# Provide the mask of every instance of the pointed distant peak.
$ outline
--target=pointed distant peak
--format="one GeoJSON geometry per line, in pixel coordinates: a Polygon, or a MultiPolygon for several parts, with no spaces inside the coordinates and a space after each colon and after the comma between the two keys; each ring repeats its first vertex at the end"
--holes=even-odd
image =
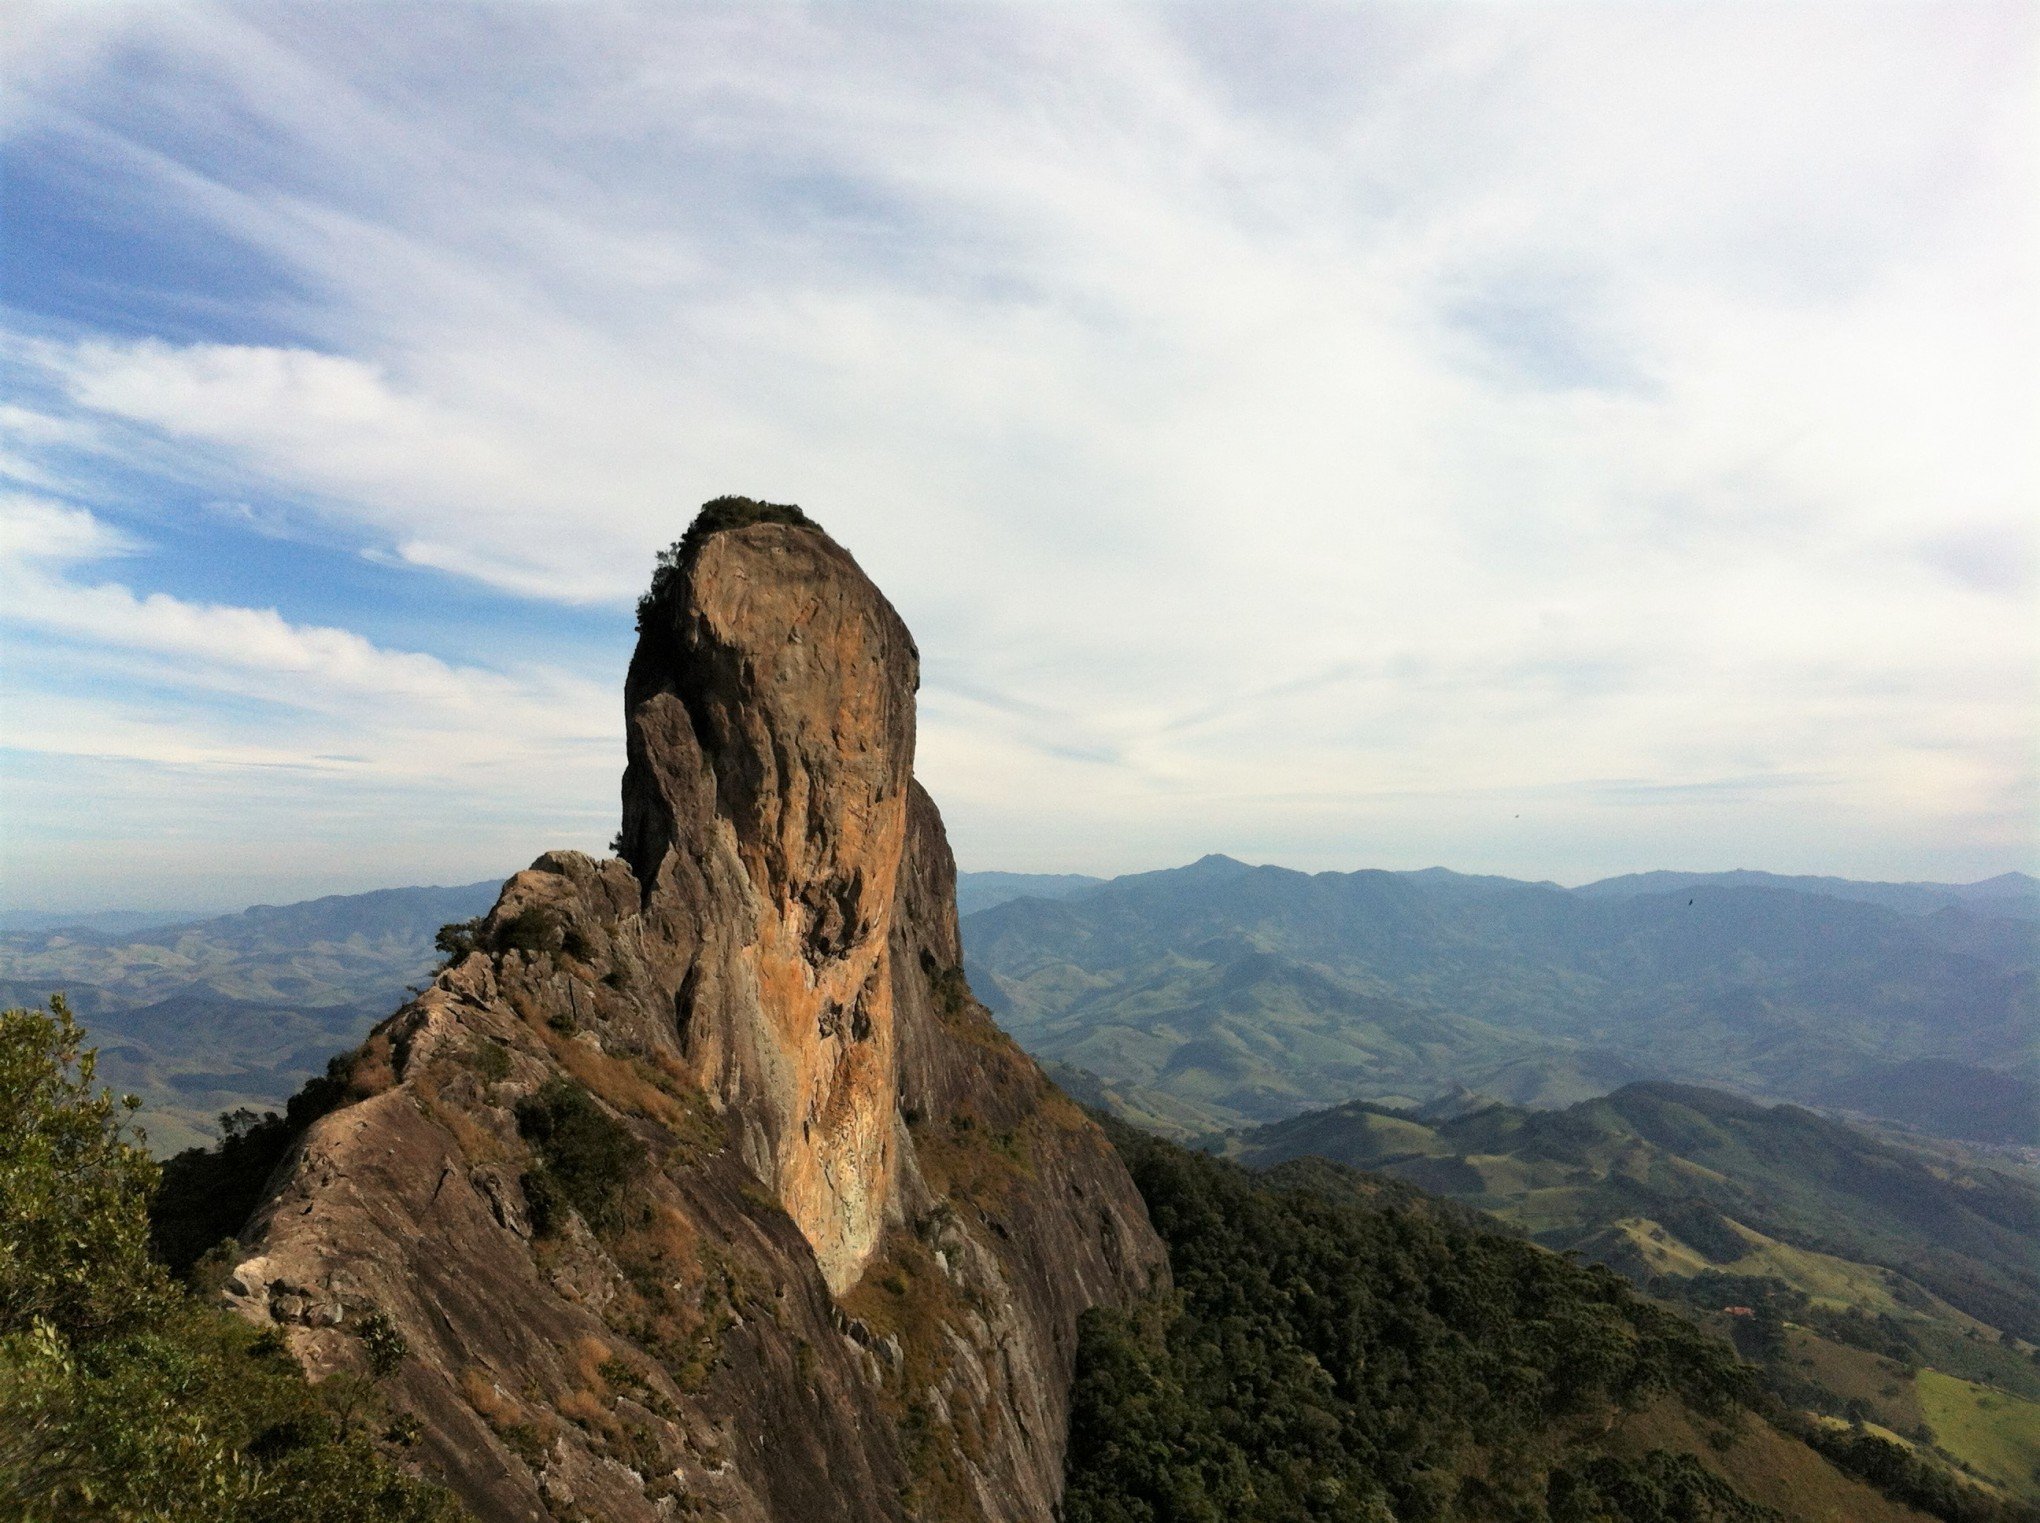
{"type": "Polygon", "coordinates": [[[2014,870],[1989,878],[1965,886],[1972,890],[2025,891],[2040,888],[2040,879],[2021,871],[2014,870]]]}
{"type": "Polygon", "coordinates": [[[1190,864],[1184,870],[1204,873],[1223,872],[1227,873],[1251,870],[1249,865],[1237,859],[1221,853],[1209,853],[1190,864]]]}

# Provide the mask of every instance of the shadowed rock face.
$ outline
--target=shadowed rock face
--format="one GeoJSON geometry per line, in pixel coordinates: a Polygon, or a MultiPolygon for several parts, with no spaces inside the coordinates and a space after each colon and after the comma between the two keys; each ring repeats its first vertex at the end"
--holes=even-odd
{"type": "Polygon", "coordinates": [[[629,676],[622,860],[550,853],[508,882],[473,952],[379,1028],[353,1059],[357,1102],[308,1132],[250,1226],[227,1295],[247,1317],[279,1326],[315,1374],[366,1367],[362,1319],[380,1311],[410,1347],[384,1393],[423,1421],[418,1456],[484,1519],[721,1517],[733,1519],[1048,1519],[1059,1491],[1076,1318],[1087,1306],[1127,1303],[1162,1273],[1162,1252],[1129,1179],[1104,1138],[995,1027],[962,982],[952,863],[935,806],[911,779],[918,653],[896,614],[843,550],[815,528],[761,523],[708,536],[647,616],[629,676]],[[630,1155],[605,1210],[564,1210],[518,1110],[566,1080],[625,1134],[630,1155]]]}

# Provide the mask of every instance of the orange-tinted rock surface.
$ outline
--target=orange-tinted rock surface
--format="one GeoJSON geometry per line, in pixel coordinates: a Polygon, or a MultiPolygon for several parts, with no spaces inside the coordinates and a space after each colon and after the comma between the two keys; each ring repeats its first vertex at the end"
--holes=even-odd
{"type": "Polygon", "coordinates": [[[897,615],[844,551],[814,527],[759,522],[706,536],[646,613],[626,692],[629,746],[621,859],[550,853],[508,882],[470,952],[379,1029],[354,1059],[354,1086],[381,1090],[314,1125],[249,1227],[227,1294],[249,1318],[278,1324],[314,1373],[367,1369],[364,1321],[380,1312],[409,1348],[383,1389],[423,1424],[417,1455],[483,1519],[1048,1519],[1059,1489],[1077,1316],[1090,1305],[1126,1305],[1164,1271],[1136,1190],[1101,1134],[994,1025],[963,984],[951,860],[936,808],[912,778],[917,650],[897,615]],[[596,1222],[547,1202],[521,1105],[564,1078],[629,1135],[613,1209],[596,1222]]]}

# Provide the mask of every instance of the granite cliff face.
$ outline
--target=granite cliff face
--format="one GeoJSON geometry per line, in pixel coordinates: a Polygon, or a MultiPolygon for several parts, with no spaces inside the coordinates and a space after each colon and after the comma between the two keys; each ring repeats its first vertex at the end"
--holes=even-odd
{"type": "Polygon", "coordinates": [[[647,601],[627,688],[628,746],[621,859],[552,852],[509,881],[466,952],[352,1056],[352,1103],[312,1126],[249,1227],[226,1294],[248,1318],[277,1326],[315,1374],[366,1369],[382,1348],[389,1402],[420,1419],[419,1463],[448,1482],[481,1519],[1048,1519],[1060,1488],[1077,1315],[1092,1305],[1126,1305],[1166,1270],[1138,1195],[1109,1143],[996,1027],[963,982],[951,860],[936,808],[912,778],[918,652],[896,614],[840,546],[795,518],[696,533],[647,601]]]}

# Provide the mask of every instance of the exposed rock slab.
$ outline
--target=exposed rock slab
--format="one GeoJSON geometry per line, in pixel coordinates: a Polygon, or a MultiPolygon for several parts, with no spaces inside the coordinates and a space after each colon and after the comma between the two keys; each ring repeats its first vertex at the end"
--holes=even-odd
{"type": "Polygon", "coordinates": [[[364,1319],[380,1313],[409,1346],[385,1390],[423,1423],[418,1455],[484,1519],[1049,1519],[1059,1490],[1077,1316],[1091,1305],[1128,1303],[1162,1273],[1163,1255],[1128,1176],[1101,1134],[993,1024],[962,982],[952,864],[936,808],[912,778],[917,651],[896,614],[843,550],[814,528],[761,523],[708,537],[646,618],[630,678],[622,859],[551,853],[509,881],[470,953],[376,1031],[354,1060],[356,1089],[379,1091],[312,1127],[251,1225],[227,1294],[250,1319],[279,1326],[315,1374],[365,1367],[364,1319]],[[584,1089],[642,1150],[616,1216],[597,1232],[572,1212],[540,1229],[517,1104],[563,1076],[584,1089]]]}

